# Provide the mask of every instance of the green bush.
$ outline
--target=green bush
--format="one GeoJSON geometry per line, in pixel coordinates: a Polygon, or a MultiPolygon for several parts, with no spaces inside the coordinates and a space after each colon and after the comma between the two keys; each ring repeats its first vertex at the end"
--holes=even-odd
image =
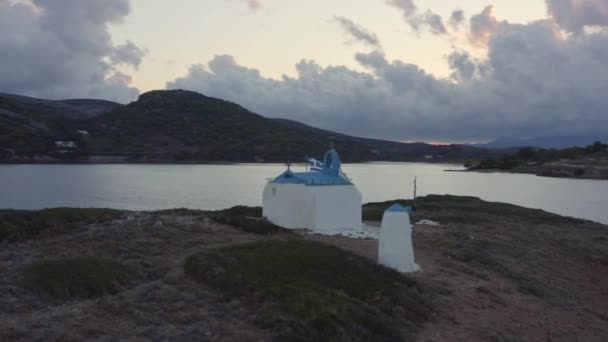
{"type": "Polygon", "coordinates": [[[214,212],[216,213],[229,216],[236,216],[247,217],[262,218],[262,209],[263,208],[259,207],[236,206],[234,207],[214,212]]]}
{"type": "Polygon", "coordinates": [[[118,210],[106,209],[82,208],[55,208],[36,211],[16,210],[0,210],[0,241],[20,241],[30,239],[43,232],[52,229],[63,230],[69,230],[77,224],[82,222],[89,223],[114,219],[121,216],[122,212],[118,210]]]}
{"type": "Polygon", "coordinates": [[[262,208],[258,207],[235,206],[231,208],[212,212],[208,216],[217,222],[229,225],[246,232],[255,234],[266,235],[280,233],[290,233],[290,230],[275,225],[262,217],[262,208]]]}
{"type": "Polygon", "coordinates": [[[430,309],[418,283],[396,272],[379,266],[372,261],[330,245],[304,240],[290,240],[284,241],[272,240],[225,248],[191,256],[185,261],[184,270],[196,280],[222,292],[227,299],[239,299],[250,305],[259,309],[258,323],[265,327],[275,329],[286,338],[306,340],[341,341],[401,340],[416,330],[416,326],[429,318],[430,309]]]}
{"type": "Polygon", "coordinates": [[[65,298],[70,297],[94,297],[118,292],[127,281],[128,277],[127,269],[119,263],[111,260],[94,257],[79,257],[65,259],[45,260],[39,261],[27,266],[23,273],[23,285],[28,288],[41,291],[55,297],[65,298]]]}
{"type": "Polygon", "coordinates": [[[531,209],[505,203],[487,202],[475,197],[446,195],[429,195],[422,197],[418,197],[415,201],[409,200],[395,200],[391,201],[365,204],[363,208],[363,219],[371,221],[381,221],[384,211],[395,203],[407,206],[415,206],[416,210],[412,215],[414,220],[418,217],[437,221],[441,223],[478,223],[488,219],[484,216],[488,216],[493,219],[506,216],[512,219],[519,219],[538,224],[575,224],[585,222],[580,219],[565,217],[538,209],[531,209]]]}
{"type": "Polygon", "coordinates": [[[191,209],[183,208],[176,208],[174,209],[167,209],[154,211],[155,214],[164,215],[171,215],[190,216],[202,216],[206,214],[206,211],[200,210],[191,209]]]}

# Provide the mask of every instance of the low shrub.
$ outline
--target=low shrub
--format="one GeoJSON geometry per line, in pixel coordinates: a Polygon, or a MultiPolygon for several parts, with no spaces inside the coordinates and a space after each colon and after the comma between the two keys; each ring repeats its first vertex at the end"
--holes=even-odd
{"type": "Polygon", "coordinates": [[[333,246],[311,241],[290,239],[286,241],[272,240],[214,250],[189,257],[184,264],[184,270],[196,280],[222,292],[227,299],[240,299],[252,307],[258,308],[258,323],[264,327],[276,330],[283,339],[339,341],[402,340],[415,332],[418,325],[429,318],[431,310],[419,284],[413,280],[396,272],[379,266],[372,261],[333,246]]]}
{"type": "Polygon", "coordinates": [[[214,213],[220,213],[224,215],[231,216],[251,217],[260,218],[262,217],[262,207],[236,206],[230,208],[217,211],[214,213]]]}
{"type": "Polygon", "coordinates": [[[262,208],[256,207],[238,206],[218,211],[210,212],[208,216],[216,222],[229,225],[246,232],[263,235],[282,233],[290,233],[290,230],[280,227],[274,224],[262,217],[262,208]]]}
{"type": "Polygon", "coordinates": [[[407,206],[413,206],[417,209],[412,215],[413,219],[420,218],[436,220],[441,223],[485,223],[490,219],[507,216],[513,219],[519,219],[536,224],[575,224],[584,223],[584,220],[552,214],[538,209],[531,209],[505,203],[487,202],[475,197],[446,195],[428,195],[411,200],[397,200],[373,203],[368,203],[363,206],[363,219],[370,221],[381,221],[384,211],[395,203],[407,206]]]}
{"type": "Polygon", "coordinates": [[[191,216],[202,216],[206,214],[208,212],[201,210],[190,209],[184,208],[177,208],[173,209],[169,209],[159,210],[153,212],[154,214],[163,215],[170,215],[191,216]]]}
{"type": "Polygon", "coordinates": [[[122,215],[122,211],[109,209],[79,208],[55,208],[36,211],[18,210],[0,210],[0,241],[21,241],[33,238],[43,232],[52,229],[63,231],[71,229],[77,224],[82,222],[89,223],[114,219],[118,218],[122,215]]]}
{"type": "Polygon", "coordinates": [[[111,260],[94,257],[80,257],[74,258],[47,260],[38,261],[26,267],[23,273],[23,285],[28,288],[41,291],[49,295],[62,298],[73,297],[95,297],[118,292],[128,280],[128,270],[121,264],[111,260]]]}

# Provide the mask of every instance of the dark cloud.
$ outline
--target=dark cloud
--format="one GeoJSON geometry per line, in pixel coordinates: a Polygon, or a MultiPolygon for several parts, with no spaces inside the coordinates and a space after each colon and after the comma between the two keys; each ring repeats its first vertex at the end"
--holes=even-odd
{"type": "Polygon", "coordinates": [[[113,64],[123,64],[130,65],[136,68],[142,63],[143,57],[147,54],[146,50],[139,47],[130,41],[127,41],[126,43],[115,47],[110,58],[113,64]]]}
{"type": "Polygon", "coordinates": [[[587,26],[599,26],[604,27],[608,26],[608,0],[546,0],[549,15],[564,29],[570,32],[579,33],[587,26]]]}
{"type": "Polygon", "coordinates": [[[399,9],[402,13],[406,22],[414,30],[418,32],[424,29],[428,29],[432,33],[436,35],[442,35],[447,33],[447,31],[441,16],[429,10],[423,13],[420,12],[413,0],[385,0],[387,4],[388,4],[399,9]]]}
{"type": "Polygon", "coordinates": [[[104,98],[124,102],[132,100],[139,94],[138,90],[128,85],[131,77],[116,71],[115,64],[138,66],[145,52],[130,41],[117,47],[113,46],[108,25],[119,23],[129,12],[129,0],[88,1],[72,0],[37,0],[16,2],[5,0],[0,0],[0,71],[0,91],[50,98],[64,98],[83,97],[104,98]]]}
{"type": "MultiPolygon", "coordinates": [[[[427,73],[417,66],[400,60],[388,60],[381,51],[356,54],[355,59],[368,72],[360,72],[344,66],[323,67],[312,61],[302,61],[296,65],[297,75],[273,79],[263,77],[258,70],[239,65],[232,56],[217,56],[207,65],[193,65],[187,75],[166,84],[168,88],[183,88],[234,101],[264,115],[294,119],[316,126],[352,134],[399,140],[440,140],[471,141],[506,136],[572,135],[577,134],[605,133],[608,126],[608,40],[608,32],[604,31],[565,36],[552,20],[543,20],[524,25],[489,20],[490,24],[478,25],[475,32],[487,39],[488,59],[478,60],[465,51],[457,50],[447,58],[452,71],[452,79],[442,79],[427,73]]],[[[487,13],[482,15],[485,19],[494,17],[487,13]]]]}
{"type": "Polygon", "coordinates": [[[464,24],[465,20],[465,15],[463,10],[454,10],[451,15],[450,17],[450,21],[449,22],[451,27],[455,30],[457,30],[464,24]]]}
{"type": "Polygon", "coordinates": [[[462,50],[458,50],[452,52],[448,57],[449,66],[452,71],[451,78],[461,83],[469,81],[473,79],[476,74],[478,67],[478,63],[475,61],[473,59],[469,52],[462,50]]]}
{"type": "Polygon", "coordinates": [[[344,17],[335,16],[333,21],[337,22],[346,33],[357,41],[361,42],[378,49],[381,49],[381,44],[379,39],[375,33],[368,30],[356,23],[351,20],[344,17]]]}
{"type": "Polygon", "coordinates": [[[441,16],[429,10],[419,19],[423,21],[421,22],[426,25],[430,31],[432,33],[436,35],[442,35],[447,34],[447,30],[444,24],[441,16]]]}

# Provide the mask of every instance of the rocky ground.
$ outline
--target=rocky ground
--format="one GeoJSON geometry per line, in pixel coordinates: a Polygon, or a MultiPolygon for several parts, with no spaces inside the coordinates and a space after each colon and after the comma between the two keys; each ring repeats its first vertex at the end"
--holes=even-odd
{"type": "Polygon", "coordinates": [[[0,340],[6,341],[25,340],[77,340],[88,339],[113,340],[117,338],[162,340],[166,339],[189,340],[196,338],[211,340],[263,340],[269,335],[251,323],[253,315],[244,311],[238,303],[225,303],[220,296],[204,289],[182,274],[182,263],[187,256],[202,249],[254,241],[259,236],[242,233],[235,229],[206,220],[174,215],[165,216],[143,213],[133,215],[133,220],[122,219],[83,226],[73,233],[31,240],[21,243],[3,245],[0,254],[2,262],[0,284],[0,340]],[[82,255],[92,255],[106,257],[121,261],[129,268],[137,271],[136,277],[123,292],[93,300],[58,300],[23,288],[19,283],[20,273],[24,265],[40,259],[72,257],[82,255]]]}
{"type": "MultiPolygon", "coordinates": [[[[74,223],[67,229],[52,228],[34,236],[0,242],[0,341],[38,340],[43,341],[98,340],[164,340],[259,341],[274,340],[277,336],[272,328],[259,323],[256,309],[235,299],[228,300],[218,292],[195,281],[183,271],[184,260],[194,253],[269,239],[294,239],[293,234],[279,232],[269,235],[247,233],[236,227],[218,223],[206,213],[176,210],[163,212],[117,212],[115,217],[74,223]],[[57,298],[23,286],[23,270],[31,263],[40,260],[93,255],[119,261],[133,273],[120,292],[93,298],[57,298]]],[[[415,339],[421,341],[605,341],[608,337],[608,226],[507,205],[490,203],[470,198],[436,196],[420,202],[413,219],[430,219],[439,222],[440,226],[415,225],[414,238],[416,258],[423,271],[410,277],[423,286],[429,296],[433,314],[426,322],[417,326],[415,339]]],[[[301,238],[331,244],[374,261],[377,253],[377,241],[323,236],[297,232],[301,238]]],[[[387,203],[367,206],[363,212],[369,220],[375,221],[387,203]]]]}

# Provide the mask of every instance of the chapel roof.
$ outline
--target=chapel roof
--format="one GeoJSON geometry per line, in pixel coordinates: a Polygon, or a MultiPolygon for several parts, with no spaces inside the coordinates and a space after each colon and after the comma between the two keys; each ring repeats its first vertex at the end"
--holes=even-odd
{"type": "Polygon", "coordinates": [[[287,170],[270,182],[272,183],[285,184],[302,184],[310,186],[337,185],[352,185],[352,182],[339,174],[332,174],[324,172],[294,172],[287,170]]]}
{"type": "Polygon", "coordinates": [[[411,213],[412,211],[412,207],[408,206],[409,207],[405,207],[399,204],[400,203],[395,203],[384,212],[402,212],[411,213]]]}
{"type": "Polygon", "coordinates": [[[309,186],[338,185],[354,185],[341,171],[341,164],[339,156],[335,149],[332,146],[325,154],[323,160],[321,170],[312,170],[309,172],[292,172],[289,168],[270,183],[285,184],[303,184],[309,186]]]}

